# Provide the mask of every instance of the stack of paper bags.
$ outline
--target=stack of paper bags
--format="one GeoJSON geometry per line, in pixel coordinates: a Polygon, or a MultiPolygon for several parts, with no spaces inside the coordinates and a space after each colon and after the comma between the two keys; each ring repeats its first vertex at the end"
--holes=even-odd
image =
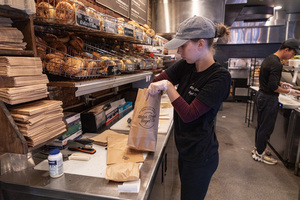
{"type": "Polygon", "coordinates": [[[14,27],[12,27],[12,21],[10,18],[0,17],[0,33],[1,31],[0,38],[0,50],[24,50],[26,47],[27,42],[23,42],[24,36],[22,32],[16,28],[14,27]]]}
{"type": "Polygon", "coordinates": [[[42,73],[42,63],[39,57],[18,57],[4,56],[0,56],[0,100],[12,105],[18,104],[40,99],[47,97],[47,87],[48,79],[46,75],[42,73]]]}
{"type": "Polygon", "coordinates": [[[139,179],[139,167],[140,163],[144,162],[143,152],[132,149],[129,148],[127,144],[128,139],[128,135],[118,133],[111,130],[107,130],[96,136],[89,138],[94,140],[94,144],[97,144],[103,146],[107,146],[107,156],[106,179],[108,180],[120,182],[129,181],[134,181],[139,179]]]}
{"type": "Polygon", "coordinates": [[[66,126],[63,120],[63,110],[61,106],[63,102],[54,100],[43,100],[25,104],[21,105],[10,109],[10,112],[18,127],[20,131],[24,136],[27,140],[28,146],[34,146],[38,145],[58,136],[66,131],[66,126]]]}

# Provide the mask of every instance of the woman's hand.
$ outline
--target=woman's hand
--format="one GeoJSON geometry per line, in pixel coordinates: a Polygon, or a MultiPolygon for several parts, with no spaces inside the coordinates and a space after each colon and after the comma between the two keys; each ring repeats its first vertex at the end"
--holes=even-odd
{"type": "Polygon", "coordinates": [[[168,87],[168,80],[164,80],[156,82],[150,84],[147,90],[145,98],[147,100],[149,96],[149,95],[153,95],[157,94],[161,91],[167,91],[168,87]]]}

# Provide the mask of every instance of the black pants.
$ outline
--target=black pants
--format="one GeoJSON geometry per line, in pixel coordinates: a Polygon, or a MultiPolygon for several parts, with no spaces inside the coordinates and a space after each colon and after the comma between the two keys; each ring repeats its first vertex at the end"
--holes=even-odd
{"type": "Polygon", "coordinates": [[[278,96],[266,94],[260,91],[258,91],[256,98],[257,110],[258,112],[257,125],[255,137],[255,145],[259,154],[263,153],[267,145],[267,141],[269,140],[272,133],[273,132],[276,120],[278,111],[278,96]]]}
{"type": "Polygon", "coordinates": [[[179,157],[178,161],[179,171],[181,183],[181,200],[200,200],[204,199],[207,192],[210,181],[212,176],[216,170],[218,166],[219,160],[219,154],[217,153],[210,157],[201,163],[197,163],[197,164],[189,162],[184,161],[179,157]]]}

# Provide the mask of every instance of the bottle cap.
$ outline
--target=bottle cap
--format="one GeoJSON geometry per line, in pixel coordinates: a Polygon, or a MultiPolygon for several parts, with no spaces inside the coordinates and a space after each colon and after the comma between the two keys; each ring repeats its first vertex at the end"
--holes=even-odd
{"type": "Polygon", "coordinates": [[[50,155],[55,155],[61,152],[60,151],[57,147],[56,149],[51,150],[49,154],[50,155]]]}

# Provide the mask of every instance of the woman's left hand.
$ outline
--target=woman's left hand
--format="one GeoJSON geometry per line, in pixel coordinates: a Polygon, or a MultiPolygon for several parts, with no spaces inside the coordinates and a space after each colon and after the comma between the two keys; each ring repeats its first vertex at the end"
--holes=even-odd
{"type": "Polygon", "coordinates": [[[148,99],[149,95],[153,95],[157,94],[161,91],[167,91],[168,87],[168,80],[163,80],[161,81],[155,82],[150,84],[147,90],[145,98],[146,98],[146,100],[148,99]]]}

